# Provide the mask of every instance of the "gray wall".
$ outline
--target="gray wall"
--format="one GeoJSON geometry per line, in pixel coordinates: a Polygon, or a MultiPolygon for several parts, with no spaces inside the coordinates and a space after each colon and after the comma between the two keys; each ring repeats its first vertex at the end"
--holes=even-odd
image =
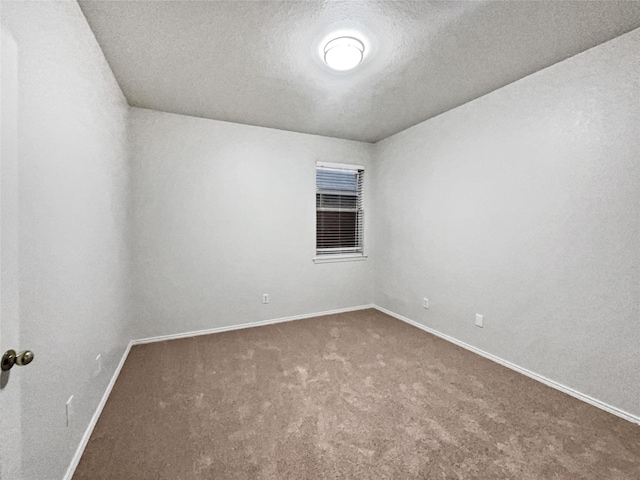
{"type": "Polygon", "coordinates": [[[636,30],[382,141],[376,145],[375,300],[376,304],[636,415],[640,415],[640,308],[640,161],[640,30],[636,30]],[[474,313],[485,314],[485,328],[474,327],[474,313]],[[422,297],[430,298],[431,309],[422,309],[422,297]]]}
{"type": "Polygon", "coordinates": [[[63,476],[131,336],[128,325],[128,262],[127,231],[129,194],[127,136],[128,106],[76,2],[2,2],[2,28],[14,37],[18,51],[18,181],[20,346],[35,351],[35,362],[19,372],[22,388],[23,477],[32,480],[53,480],[63,476]],[[65,426],[65,403],[70,395],[75,397],[71,426],[65,426]],[[102,373],[96,373],[94,358],[101,353],[104,361],[102,373]]]}
{"type": "Polygon", "coordinates": [[[374,193],[366,179],[374,174],[370,162],[373,148],[371,144],[248,126],[133,108],[131,112],[131,138],[134,203],[134,243],[135,315],[140,337],[177,333],[370,304],[372,300],[372,259],[354,262],[315,264],[315,162],[324,161],[365,165],[365,246],[371,248],[373,216],[370,206],[374,193]],[[270,294],[270,304],[262,305],[262,293],[270,294]]]}

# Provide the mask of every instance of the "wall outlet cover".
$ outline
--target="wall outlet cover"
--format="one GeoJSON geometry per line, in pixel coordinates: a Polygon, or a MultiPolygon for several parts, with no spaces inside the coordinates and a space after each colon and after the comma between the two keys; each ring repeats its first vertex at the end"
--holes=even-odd
{"type": "Polygon", "coordinates": [[[101,373],[102,369],[102,361],[101,354],[98,354],[96,358],[96,362],[94,371],[95,375],[96,376],[97,376],[101,373]]]}
{"type": "Polygon", "coordinates": [[[72,394],[67,401],[65,407],[66,423],[66,425],[68,428],[71,422],[72,410],[73,401],[74,397],[72,394]]]}

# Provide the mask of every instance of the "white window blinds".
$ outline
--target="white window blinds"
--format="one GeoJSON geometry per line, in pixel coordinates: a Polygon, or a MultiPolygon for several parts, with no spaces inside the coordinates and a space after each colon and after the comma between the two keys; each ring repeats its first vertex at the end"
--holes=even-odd
{"type": "Polygon", "coordinates": [[[362,196],[364,175],[364,168],[357,166],[318,163],[316,170],[316,255],[363,254],[363,224],[364,216],[362,196]]]}

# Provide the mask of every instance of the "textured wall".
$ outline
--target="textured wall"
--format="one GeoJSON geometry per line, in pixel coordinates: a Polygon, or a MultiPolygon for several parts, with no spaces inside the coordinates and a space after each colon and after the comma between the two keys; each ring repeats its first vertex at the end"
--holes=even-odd
{"type": "MultiPolygon", "coordinates": [[[[372,300],[372,259],[354,262],[315,264],[311,261],[315,253],[315,161],[327,161],[366,165],[369,177],[373,173],[369,164],[373,147],[369,144],[228,123],[134,108],[131,112],[131,144],[133,163],[134,218],[133,247],[137,321],[140,328],[139,337],[176,333],[369,304],[372,300]],[[263,293],[270,293],[270,303],[264,306],[260,300],[263,293]]],[[[373,196],[369,183],[365,183],[365,248],[370,247],[372,219],[370,201],[373,196]]]]}
{"type": "Polygon", "coordinates": [[[128,331],[128,252],[126,234],[128,215],[127,104],[76,2],[16,2],[2,1],[2,28],[13,36],[17,45],[19,67],[18,76],[18,173],[20,346],[35,351],[35,362],[18,372],[22,385],[23,470],[25,480],[49,480],[62,478],[131,335],[128,331]],[[65,401],[74,394],[73,416],[69,428],[65,423],[65,401]],[[94,360],[99,353],[103,358],[103,371],[97,375],[94,360]]]}
{"type": "Polygon", "coordinates": [[[380,142],[376,150],[375,303],[636,415],[640,415],[640,309],[640,161],[640,30],[636,30],[380,142]],[[485,328],[474,327],[474,313],[485,314],[485,328]],[[430,310],[421,307],[422,297],[430,298],[430,310]]]}

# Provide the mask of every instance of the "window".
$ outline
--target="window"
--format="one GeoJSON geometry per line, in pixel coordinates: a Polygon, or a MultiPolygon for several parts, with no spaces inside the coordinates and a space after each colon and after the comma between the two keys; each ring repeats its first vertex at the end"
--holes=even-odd
{"type": "Polygon", "coordinates": [[[362,196],[364,173],[364,167],[352,165],[318,162],[316,169],[316,256],[314,260],[319,261],[334,261],[364,259],[363,250],[363,222],[364,216],[362,196]]]}

